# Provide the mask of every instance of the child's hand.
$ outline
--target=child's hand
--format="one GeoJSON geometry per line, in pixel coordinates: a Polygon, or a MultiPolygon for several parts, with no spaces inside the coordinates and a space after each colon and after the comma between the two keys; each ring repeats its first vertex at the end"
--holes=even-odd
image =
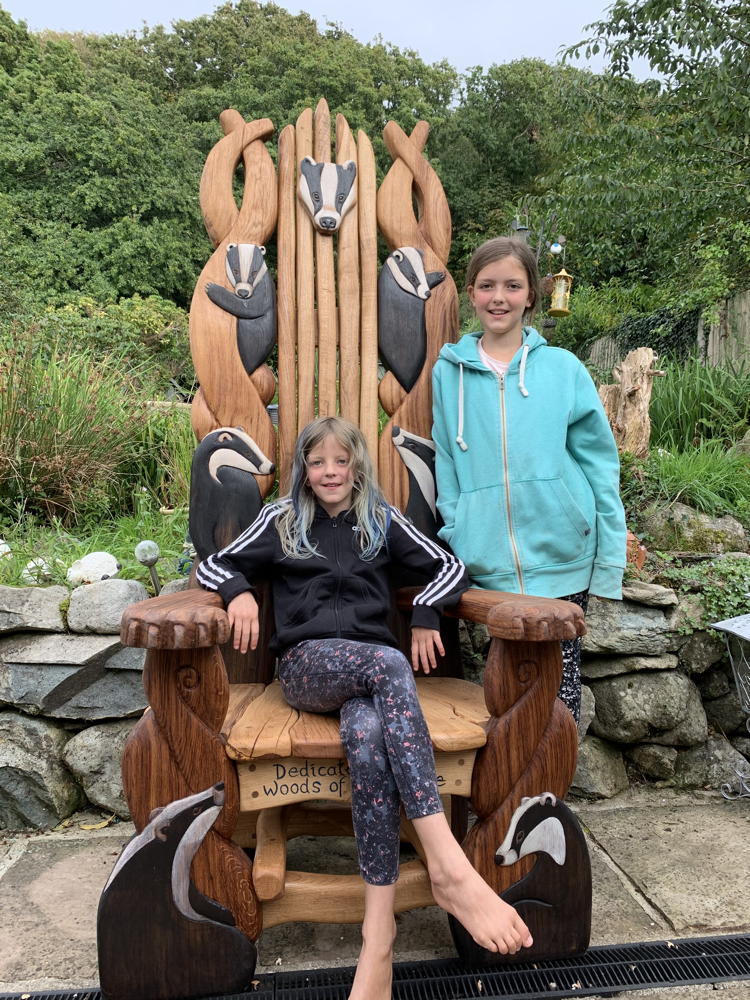
{"type": "Polygon", "coordinates": [[[254,650],[257,646],[259,634],[259,612],[258,605],[251,592],[247,591],[240,594],[231,601],[227,607],[230,625],[234,632],[233,648],[245,654],[249,647],[254,650]]]}
{"type": "Polygon", "coordinates": [[[412,644],[411,651],[412,665],[415,672],[422,668],[425,674],[436,667],[436,650],[440,655],[444,655],[444,649],[439,631],[422,627],[412,627],[412,644]]]}

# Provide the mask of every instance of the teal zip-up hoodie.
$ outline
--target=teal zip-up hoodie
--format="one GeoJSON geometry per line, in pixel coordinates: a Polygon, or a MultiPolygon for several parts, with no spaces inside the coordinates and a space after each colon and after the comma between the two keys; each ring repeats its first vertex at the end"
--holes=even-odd
{"type": "Polygon", "coordinates": [[[444,344],[433,371],[433,437],[436,448],[437,505],[445,523],[439,534],[466,565],[473,582],[481,588],[558,598],[586,590],[605,598],[620,599],[626,552],[625,516],[619,493],[619,459],[613,436],[592,379],[580,361],[568,351],[550,346],[534,328],[524,327],[522,345],[512,360],[503,379],[480,362],[477,346],[481,333],[466,334],[458,344],[444,344]]]}

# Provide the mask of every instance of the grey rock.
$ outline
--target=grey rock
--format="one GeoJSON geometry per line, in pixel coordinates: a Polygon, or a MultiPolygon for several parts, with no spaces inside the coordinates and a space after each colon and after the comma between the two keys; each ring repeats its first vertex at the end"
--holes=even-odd
{"type": "Polygon", "coordinates": [[[27,827],[46,828],[55,825],[84,804],[85,799],[82,791],[60,759],[71,735],[49,720],[29,718],[13,711],[1,711],[0,716],[0,827],[13,830],[27,827]]]}
{"type": "Polygon", "coordinates": [[[662,671],[654,673],[631,674],[590,682],[596,701],[596,714],[590,729],[596,735],[615,742],[632,744],[646,741],[663,744],[692,746],[705,740],[707,733],[706,718],[697,688],[687,677],[676,671],[667,672],[662,671]]]}
{"type": "Polygon", "coordinates": [[[68,589],[61,586],[39,587],[20,587],[0,586],[0,634],[21,631],[65,632],[66,627],[61,607],[68,598],[68,589]]]}
{"type": "Polygon", "coordinates": [[[577,794],[595,798],[610,798],[627,788],[629,783],[621,751],[596,737],[586,736],[579,747],[577,769],[570,789],[577,794]]]}
{"type": "Polygon", "coordinates": [[[733,450],[742,454],[750,455],[750,430],[748,430],[740,441],[736,442],[733,447],[733,450]]]}
{"type": "Polygon", "coordinates": [[[733,737],[730,741],[733,747],[746,758],[750,761],[750,737],[744,736],[740,736],[736,737],[733,737]]]}
{"type": "Polygon", "coordinates": [[[587,733],[595,713],[595,700],[592,690],[587,686],[582,684],[581,693],[581,704],[580,715],[578,725],[578,738],[580,743],[587,733]]]}
{"type": "Polygon", "coordinates": [[[13,705],[32,715],[42,714],[49,717],[92,721],[136,715],[142,712],[146,704],[141,675],[145,651],[133,648],[124,648],[114,637],[70,635],[17,636],[0,640],[0,702],[13,705]]]}
{"type": "Polygon", "coordinates": [[[160,595],[177,593],[188,589],[189,585],[189,577],[180,577],[166,582],[161,588],[160,595]]]}
{"type": "Polygon", "coordinates": [[[63,760],[82,786],[90,803],[125,819],[131,818],[123,792],[120,768],[125,743],[136,723],[132,721],[117,721],[87,728],[71,738],[63,750],[63,760]]]}
{"type": "Polygon", "coordinates": [[[674,590],[656,584],[633,580],[624,584],[622,589],[623,599],[649,606],[669,608],[678,605],[678,598],[674,590]]]}
{"type": "Polygon", "coordinates": [[[720,737],[714,737],[703,744],[678,753],[675,769],[674,781],[677,786],[695,788],[700,787],[721,788],[722,784],[734,781],[736,769],[746,773],[749,766],[748,760],[725,739],[720,737]]]}
{"type": "Polygon", "coordinates": [[[660,509],[646,516],[644,520],[644,531],[652,538],[650,547],[670,551],[688,551],[710,553],[722,553],[732,550],[746,552],[750,550],[749,540],[740,522],[728,515],[718,518],[713,518],[677,501],[666,508],[660,509]]]}
{"type": "Polygon", "coordinates": [[[661,608],[649,607],[626,600],[616,601],[592,597],[586,617],[587,633],[582,640],[582,650],[587,653],[658,655],[678,649],[684,639],[676,634],[673,624],[674,612],[666,612],[661,608]]]}
{"type": "Polygon", "coordinates": [[[740,704],[736,689],[732,686],[727,693],[718,698],[707,700],[704,704],[707,718],[712,728],[726,735],[730,735],[740,730],[744,729],[747,716],[740,704]]]}
{"type": "Polygon", "coordinates": [[[591,658],[583,658],[581,666],[582,676],[588,679],[596,679],[628,673],[635,673],[643,671],[674,670],[678,664],[678,657],[671,653],[665,653],[660,656],[615,656],[591,658]]]}
{"type": "Polygon", "coordinates": [[[68,614],[68,624],[71,631],[78,633],[111,634],[119,634],[122,614],[128,606],[148,598],[146,588],[137,580],[112,578],[78,587],[71,593],[68,614]]]}
{"type": "Polygon", "coordinates": [[[701,674],[720,661],[725,654],[725,643],[715,632],[697,631],[692,634],[680,649],[679,656],[680,665],[689,675],[701,674]]]}
{"type": "Polygon", "coordinates": [[[727,665],[721,665],[708,670],[705,673],[697,678],[696,682],[704,702],[710,700],[718,698],[728,693],[731,689],[732,683],[731,668],[727,665]]]}
{"type": "Polygon", "coordinates": [[[643,744],[625,750],[625,755],[645,777],[660,780],[670,779],[674,774],[678,751],[673,747],[662,746],[654,744],[643,744]]]}

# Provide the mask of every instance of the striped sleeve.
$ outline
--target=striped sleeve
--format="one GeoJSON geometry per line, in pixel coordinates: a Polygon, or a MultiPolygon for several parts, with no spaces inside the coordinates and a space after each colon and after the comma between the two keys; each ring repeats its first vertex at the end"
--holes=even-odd
{"type": "Polygon", "coordinates": [[[440,613],[443,608],[455,604],[470,585],[466,568],[462,561],[423,534],[396,508],[391,508],[391,519],[388,541],[389,553],[393,562],[429,578],[429,582],[414,598],[411,625],[439,630],[440,613]]]}
{"type": "Polygon", "coordinates": [[[278,537],[275,526],[276,519],[287,504],[283,502],[265,505],[252,524],[233,541],[220,551],[210,556],[199,564],[196,573],[197,582],[206,589],[219,592],[226,605],[241,593],[252,590],[253,583],[268,577],[276,549],[278,537]]]}

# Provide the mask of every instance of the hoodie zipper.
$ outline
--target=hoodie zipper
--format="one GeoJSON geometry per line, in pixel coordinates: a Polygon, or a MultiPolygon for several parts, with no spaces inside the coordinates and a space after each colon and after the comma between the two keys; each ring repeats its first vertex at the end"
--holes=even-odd
{"type": "Polygon", "coordinates": [[[339,541],[340,533],[336,530],[338,527],[338,522],[335,518],[331,518],[331,527],[333,532],[334,552],[338,571],[336,589],[334,597],[334,611],[336,623],[336,629],[337,637],[341,639],[341,628],[339,602],[341,589],[342,569],[339,550],[339,541]]]}
{"type": "Polygon", "coordinates": [[[505,375],[498,375],[500,395],[502,455],[504,478],[506,509],[510,542],[521,594],[525,592],[522,570],[513,528],[507,449],[507,427],[505,401],[505,375]]]}

